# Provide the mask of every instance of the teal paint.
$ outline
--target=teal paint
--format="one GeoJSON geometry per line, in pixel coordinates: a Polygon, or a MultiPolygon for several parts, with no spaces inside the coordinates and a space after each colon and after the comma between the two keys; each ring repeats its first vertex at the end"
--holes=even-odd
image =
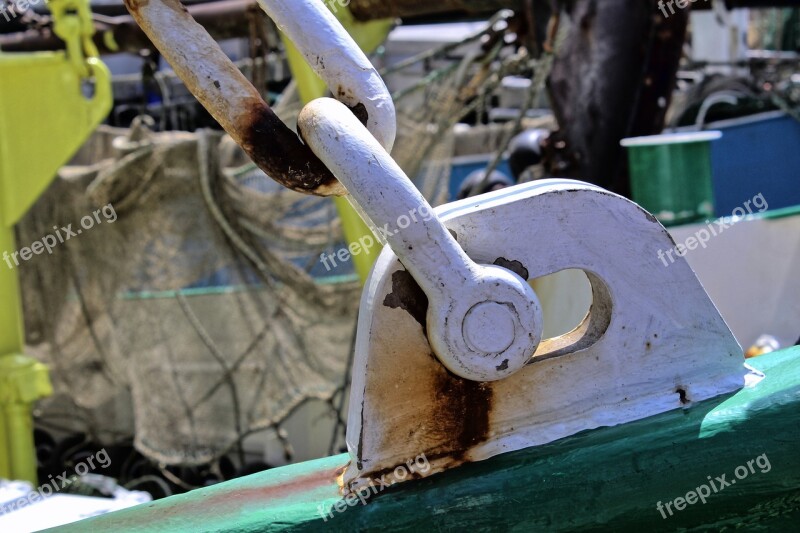
{"type": "Polygon", "coordinates": [[[767,376],[755,386],[733,394],[624,425],[588,431],[543,446],[522,450],[386,489],[366,505],[357,504],[325,521],[319,512],[340,501],[336,479],[349,456],[341,455],[281,468],[52,530],[60,532],[187,532],[226,531],[239,533],[285,531],[444,531],[466,529],[473,531],[574,531],[594,529],[652,531],[673,530],[681,528],[718,531],[721,527],[743,527],[750,531],[792,530],[800,521],[800,346],[747,361],[767,376]],[[768,457],[771,468],[766,474],[759,470],[699,502],[664,519],[655,506],[681,496],[723,473],[729,481],[737,468],[763,454],[768,457]]]}

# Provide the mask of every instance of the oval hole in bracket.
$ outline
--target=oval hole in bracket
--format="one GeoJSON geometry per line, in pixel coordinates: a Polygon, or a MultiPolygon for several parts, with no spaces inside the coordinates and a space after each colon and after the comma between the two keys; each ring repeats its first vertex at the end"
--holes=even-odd
{"type": "Polygon", "coordinates": [[[610,323],[612,314],[612,303],[610,293],[605,283],[595,274],[579,269],[568,269],[529,281],[543,303],[544,340],[540,344],[533,357],[531,363],[583,350],[597,342],[605,333],[610,323]]]}

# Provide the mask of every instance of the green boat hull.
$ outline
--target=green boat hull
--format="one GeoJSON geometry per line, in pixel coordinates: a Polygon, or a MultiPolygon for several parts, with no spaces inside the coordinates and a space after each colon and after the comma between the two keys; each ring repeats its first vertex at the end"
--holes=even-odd
{"type": "Polygon", "coordinates": [[[357,498],[341,499],[337,478],[349,456],[341,455],[285,467],[51,530],[62,532],[254,532],[335,530],[348,531],[447,531],[465,528],[489,531],[669,530],[684,529],[697,531],[744,528],[748,531],[790,531],[800,522],[800,346],[749,360],[752,366],[767,376],[755,385],[737,393],[620,426],[595,429],[539,447],[513,452],[419,480],[402,483],[379,492],[364,505],[357,498]]]}

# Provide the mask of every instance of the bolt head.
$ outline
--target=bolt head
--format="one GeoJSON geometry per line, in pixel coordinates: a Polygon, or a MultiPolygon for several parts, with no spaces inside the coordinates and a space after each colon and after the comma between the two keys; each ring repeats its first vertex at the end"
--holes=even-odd
{"type": "Polygon", "coordinates": [[[526,280],[509,270],[493,265],[475,265],[470,278],[465,280],[460,291],[456,295],[446,291],[430,295],[427,320],[427,333],[432,350],[445,367],[453,373],[465,379],[483,382],[500,380],[510,376],[522,369],[531,359],[541,339],[543,322],[541,308],[537,296],[526,280]]]}
{"type": "Polygon", "coordinates": [[[476,352],[482,352],[488,355],[502,353],[512,344],[515,338],[515,311],[512,306],[496,302],[485,302],[476,305],[470,310],[465,318],[462,329],[465,338],[470,348],[476,352]]]}

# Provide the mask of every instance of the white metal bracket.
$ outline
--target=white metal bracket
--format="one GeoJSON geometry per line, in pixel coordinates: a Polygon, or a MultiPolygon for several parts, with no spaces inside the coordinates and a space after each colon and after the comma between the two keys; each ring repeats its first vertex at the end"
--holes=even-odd
{"type": "Polygon", "coordinates": [[[510,188],[444,206],[436,212],[472,260],[481,264],[501,264],[529,280],[570,268],[583,269],[591,282],[594,304],[580,327],[561,337],[542,341],[527,365],[517,373],[499,381],[475,382],[454,375],[434,355],[426,333],[427,297],[391,250],[385,250],[376,264],[363,297],[355,359],[347,438],[353,460],[344,476],[350,490],[385,474],[391,479],[395,467],[424,452],[436,472],[505,452],[547,443],[589,429],[629,422],[739,389],[747,375],[741,349],[687,263],[681,257],[666,268],[657,253],[675,246],[665,228],[635,203],[588,184],[567,180],[546,180],[510,188]]]}
{"type": "Polygon", "coordinates": [[[747,373],[741,348],[683,257],[666,266],[658,254],[676,245],[657,219],[629,200],[589,184],[570,180],[541,180],[442,206],[435,213],[386,151],[341,102],[321,98],[309,104],[301,113],[297,125],[310,147],[354,197],[373,221],[389,225],[388,244],[371,273],[361,304],[346,438],[353,459],[343,477],[349,490],[379,478],[393,480],[395,468],[424,453],[435,471],[556,440],[585,430],[639,419],[742,388],[747,373]],[[582,269],[592,285],[592,306],[577,329],[557,338],[541,340],[542,312],[528,281],[568,269],[582,269]]]}

